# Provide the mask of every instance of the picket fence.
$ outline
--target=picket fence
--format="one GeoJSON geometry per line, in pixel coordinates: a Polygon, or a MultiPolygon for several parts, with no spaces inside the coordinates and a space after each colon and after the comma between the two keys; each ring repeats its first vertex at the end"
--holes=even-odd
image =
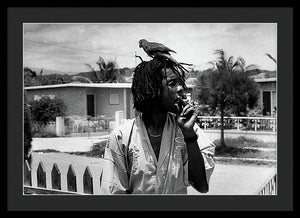
{"type": "MultiPolygon", "coordinates": [[[[71,163],[68,169],[67,175],[62,175],[56,163],[54,163],[51,172],[51,181],[52,187],[46,187],[46,172],[43,166],[43,162],[40,162],[37,169],[35,173],[32,173],[29,164],[25,161],[24,168],[24,194],[38,195],[45,194],[68,195],[93,195],[95,188],[93,185],[93,176],[88,166],[86,166],[83,176],[83,192],[78,192],[77,187],[77,183],[78,179],[71,163]],[[35,187],[32,186],[32,175],[35,175],[37,179],[37,186],[35,187]],[[61,190],[62,182],[67,182],[67,190],[61,190]],[[62,178],[66,178],[66,180],[62,180],[62,178]]],[[[259,189],[254,195],[277,195],[277,174],[278,173],[274,172],[259,189]]],[[[103,170],[100,175],[99,185],[101,189],[102,176],[103,170]]]]}
{"type": "MultiPolygon", "coordinates": [[[[229,129],[233,130],[233,129],[241,131],[264,131],[277,132],[277,118],[273,117],[224,117],[224,129],[229,129]]],[[[197,116],[198,120],[197,121],[201,128],[205,130],[214,129],[220,129],[221,125],[221,117],[219,116],[197,116]]]]}
{"type": "MultiPolygon", "coordinates": [[[[83,193],[78,192],[77,187],[77,183],[78,179],[74,170],[72,164],[69,165],[67,175],[62,175],[56,163],[54,163],[51,172],[51,181],[52,187],[47,187],[46,179],[46,172],[43,165],[43,162],[40,160],[36,173],[32,173],[29,165],[27,160],[24,165],[24,194],[74,194],[78,195],[83,194],[94,194],[93,179],[89,166],[86,166],[83,176],[83,193]],[[36,175],[37,181],[37,187],[32,187],[32,175],[36,175]],[[62,182],[67,182],[67,190],[62,190],[62,182]]],[[[100,182],[99,186],[101,187],[102,175],[101,171],[100,178],[100,182]]]]}
{"type": "Polygon", "coordinates": [[[259,195],[277,195],[277,174],[275,171],[270,177],[262,186],[257,193],[259,195]]]}

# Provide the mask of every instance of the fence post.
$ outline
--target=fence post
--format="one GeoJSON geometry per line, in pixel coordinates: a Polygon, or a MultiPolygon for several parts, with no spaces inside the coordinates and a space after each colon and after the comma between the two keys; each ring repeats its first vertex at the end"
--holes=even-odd
{"type": "Polygon", "coordinates": [[[208,124],[208,120],[206,119],[204,119],[204,128],[206,131],[208,124]]]}
{"type": "Polygon", "coordinates": [[[61,117],[56,117],[56,135],[59,136],[64,136],[65,134],[64,118],[64,117],[59,116],[61,117]]]}
{"type": "Polygon", "coordinates": [[[275,128],[276,124],[275,118],[274,120],[271,120],[272,125],[272,129],[274,133],[275,132],[275,128]]]}
{"type": "Polygon", "coordinates": [[[123,111],[116,111],[115,114],[115,127],[117,127],[122,124],[122,123],[124,116],[123,111]]]}

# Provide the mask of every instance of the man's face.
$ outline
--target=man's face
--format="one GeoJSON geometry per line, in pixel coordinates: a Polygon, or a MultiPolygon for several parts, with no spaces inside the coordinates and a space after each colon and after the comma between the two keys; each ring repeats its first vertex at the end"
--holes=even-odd
{"type": "Polygon", "coordinates": [[[177,98],[179,98],[182,94],[184,90],[183,89],[179,82],[179,78],[177,76],[172,70],[168,68],[165,74],[166,76],[167,77],[162,80],[162,90],[163,88],[162,97],[162,105],[165,110],[171,112],[175,112],[176,110],[176,108],[174,104],[177,98]]]}

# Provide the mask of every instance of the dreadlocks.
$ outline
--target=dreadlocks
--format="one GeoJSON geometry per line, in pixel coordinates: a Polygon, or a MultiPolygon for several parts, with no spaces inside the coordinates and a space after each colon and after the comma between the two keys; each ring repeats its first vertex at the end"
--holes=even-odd
{"type": "Polygon", "coordinates": [[[177,64],[165,58],[161,57],[157,57],[149,61],[143,61],[136,67],[134,71],[134,75],[132,85],[132,92],[133,96],[134,108],[138,111],[144,113],[150,108],[153,103],[157,102],[160,97],[162,89],[162,81],[165,76],[166,69],[169,68],[177,75],[179,84],[186,90],[185,79],[185,72],[180,64],[177,64]]]}

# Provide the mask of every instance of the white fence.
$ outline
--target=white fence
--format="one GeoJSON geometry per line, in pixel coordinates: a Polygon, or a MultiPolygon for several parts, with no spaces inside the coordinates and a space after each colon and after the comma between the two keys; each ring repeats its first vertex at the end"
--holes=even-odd
{"type": "Polygon", "coordinates": [[[118,126],[124,122],[124,116],[123,111],[116,111],[114,117],[108,117],[104,115],[100,115],[92,117],[90,116],[72,116],[64,117],[64,123],[65,133],[66,135],[70,135],[78,133],[86,133],[90,134],[91,133],[110,132],[117,126],[118,126]]]}
{"type": "MultiPolygon", "coordinates": [[[[93,166],[88,164],[80,167],[76,164],[71,162],[62,164],[60,161],[50,160],[45,160],[41,161],[38,161],[38,167],[30,168],[26,161],[24,165],[24,194],[59,194],[63,195],[67,194],[71,194],[84,195],[82,194],[96,195],[103,194],[101,190],[103,173],[103,165],[101,164],[93,166]],[[44,166],[48,165],[48,167],[44,166]]],[[[256,195],[277,195],[277,174],[275,169],[274,172],[269,176],[253,194],[256,195]]],[[[103,163],[108,160],[102,159],[103,163]]]]}
{"type": "MultiPolygon", "coordinates": [[[[265,131],[276,132],[277,130],[277,119],[272,117],[224,117],[224,129],[234,129],[242,131],[265,131]]],[[[198,116],[198,120],[197,121],[201,128],[205,129],[210,130],[208,129],[215,130],[220,129],[221,125],[221,120],[220,116],[198,116]]]]}
{"type": "Polygon", "coordinates": [[[66,135],[70,135],[76,133],[88,133],[108,131],[111,129],[112,124],[114,121],[114,119],[109,117],[101,116],[90,117],[88,116],[67,116],[69,117],[64,117],[64,123],[65,133],[66,135]]]}
{"type": "MultiPolygon", "coordinates": [[[[86,133],[87,134],[106,132],[107,133],[112,131],[116,127],[124,122],[124,116],[123,111],[116,111],[114,118],[101,115],[93,117],[89,116],[77,116],[57,117],[56,122],[52,122],[47,125],[35,124],[33,126],[33,130],[42,132],[46,132],[61,136],[86,133]]],[[[224,117],[224,129],[229,130],[247,131],[264,132],[277,132],[277,119],[273,117],[224,117]]],[[[219,116],[198,116],[197,123],[205,130],[219,130],[221,126],[221,121],[219,116]]]]}

